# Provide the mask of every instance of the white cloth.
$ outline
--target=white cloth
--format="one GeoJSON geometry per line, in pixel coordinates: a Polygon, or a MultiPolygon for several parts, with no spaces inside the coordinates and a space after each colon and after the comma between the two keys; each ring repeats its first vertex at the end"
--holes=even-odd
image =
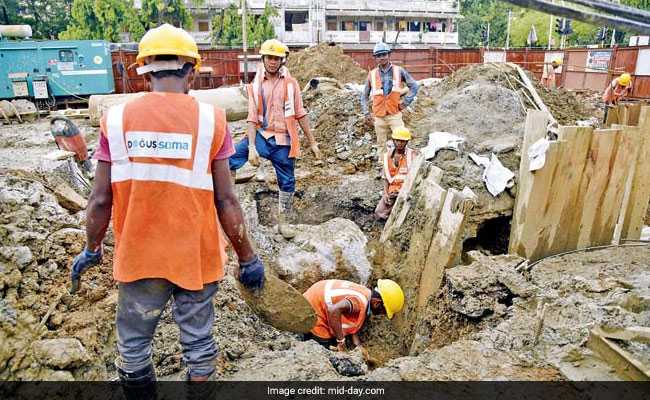
{"type": "Polygon", "coordinates": [[[434,132],[429,134],[428,145],[422,149],[422,153],[426,160],[433,159],[438,151],[442,149],[449,149],[459,151],[459,145],[465,141],[465,139],[459,136],[446,132],[434,132]]]}
{"type": "Polygon", "coordinates": [[[535,171],[541,169],[545,164],[545,159],[546,153],[549,147],[550,142],[546,138],[542,138],[530,146],[527,152],[529,159],[529,171],[535,171]]]}
{"type": "Polygon", "coordinates": [[[508,187],[512,187],[514,184],[514,173],[502,165],[496,155],[492,153],[490,158],[478,155],[474,153],[470,153],[469,156],[476,164],[484,168],[482,178],[488,191],[495,197],[504,191],[508,187]]]}

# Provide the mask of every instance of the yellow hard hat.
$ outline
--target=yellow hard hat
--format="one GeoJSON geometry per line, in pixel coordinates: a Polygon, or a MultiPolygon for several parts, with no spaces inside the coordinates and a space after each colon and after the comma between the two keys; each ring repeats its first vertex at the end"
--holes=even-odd
{"type": "Polygon", "coordinates": [[[402,310],[404,303],[404,294],[400,286],[392,280],[388,279],[378,279],[376,291],[380,294],[388,319],[392,319],[394,314],[399,312],[402,310]]]}
{"type": "Polygon", "coordinates": [[[261,55],[267,55],[281,57],[285,57],[288,51],[288,47],[278,40],[276,39],[269,39],[264,42],[261,47],[260,52],[261,55]]]}
{"type": "Polygon", "coordinates": [[[201,60],[196,42],[188,32],[180,28],[177,28],[169,24],[164,24],[156,28],[151,29],[144,35],[139,43],[138,50],[139,50],[136,61],[141,66],[145,64],[146,58],[159,55],[174,55],[194,60],[195,69],[200,68],[201,60]]]}
{"type": "Polygon", "coordinates": [[[618,79],[618,83],[623,86],[629,86],[631,82],[631,75],[628,73],[622,73],[618,79]]]}
{"type": "Polygon", "coordinates": [[[412,136],[410,132],[407,128],[403,127],[397,127],[399,128],[395,128],[392,132],[391,138],[393,139],[400,140],[405,140],[407,141],[412,139],[412,136]]]}
{"type": "Polygon", "coordinates": [[[555,58],[552,62],[558,65],[562,65],[563,62],[562,59],[558,58],[555,58]]]}

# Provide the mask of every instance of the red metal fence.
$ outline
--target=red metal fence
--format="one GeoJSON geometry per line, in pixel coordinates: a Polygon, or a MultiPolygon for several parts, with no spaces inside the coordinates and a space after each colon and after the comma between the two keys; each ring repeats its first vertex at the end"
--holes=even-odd
{"type": "MultiPolygon", "coordinates": [[[[558,74],[558,84],[569,89],[585,89],[602,91],[611,80],[622,72],[632,73],[634,83],[632,96],[639,98],[650,98],[650,68],[645,68],[640,64],[650,63],[650,46],[608,49],[589,49],[585,48],[558,50],[528,49],[492,50],[490,56],[503,56],[503,61],[512,62],[534,73],[537,78],[541,77],[544,62],[557,55],[563,56],[562,74],[558,74]]],[[[433,77],[441,78],[467,65],[483,63],[486,53],[485,49],[434,49],[398,49],[393,52],[391,58],[395,63],[406,67],[416,80],[433,77]]],[[[211,73],[199,74],[194,84],[195,89],[211,88],[239,82],[242,75],[238,56],[242,54],[241,50],[201,50],[203,66],[213,68],[211,73]]],[[[146,89],[146,82],[135,73],[135,69],[127,69],[135,60],[136,52],[119,51],[112,54],[116,93],[141,91],[146,89]]],[[[345,50],[345,53],[357,61],[363,68],[369,70],[375,66],[371,50],[345,50]]]]}

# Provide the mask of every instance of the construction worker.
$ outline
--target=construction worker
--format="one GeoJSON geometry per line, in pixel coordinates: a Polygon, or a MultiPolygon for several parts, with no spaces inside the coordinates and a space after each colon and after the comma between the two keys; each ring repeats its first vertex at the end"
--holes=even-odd
{"type": "Polygon", "coordinates": [[[305,339],[312,339],[327,347],[335,346],[338,351],[346,351],[346,337],[350,336],[355,347],[362,346],[358,334],[370,314],[379,315],[386,315],[389,320],[397,313],[402,310],[404,302],[404,293],[397,283],[388,279],[379,279],[376,287],[372,290],[362,285],[348,281],[331,279],[319,281],[311,286],[303,295],[309,301],[317,316],[317,322],[305,339]]]}
{"type": "Polygon", "coordinates": [[[404,126],[402,118],[402,111],[412,103],[418,92],[418,84],[405,69],[392,64],[390,60],[391,48],[386,43],[378,42],[373,49],[373,55],[378,66],[369,73],[361,100],[362,109],[369,123],[374,123],[379,153],[384,152],[389,134],[393,129],[404,126]],[[368,101],[370,95],[372,99],[372,115],[369,111],[368,101]],[[410,92],[402,101],[400,96],[410,90],[410,92]]]}
{"type": "Polygon", "coordinates": [[[307,113],[303,107],[300,88],[297,81],[290,74],[284,63],[288,48],[278,40],[273,39],[263,42],[260,52],[264,69],[259,69],[252,84],[247,86],[249,106],[247,136],[235,146],[235,153],[230,159],[230,168],[233,173],[248,161],[254,166],[259,166],[261,157],[270,161],[275,169],[279,191],[278,230],[285,239],[295,238],[296,232],[288,223],[292,210],[293,197],[295,190],[295,161],[299,155],[300,145],[297,128],[299,124],[307,139],[311,150],[317,159],[321,159],[321,154],[316,141],[311,132],[307,113]],[[249,146],[252,141],[255,146],[249,146]]]}
{"type": "Polygon", "coordinates": [[[125,104],[111,107],[102,118],[100,125],[100,144],[95,156],[98,164],[94,186],[87,208],[87,241],[84,251],[73,260],[71,293],[77,292],[82,273],[103,259],[102,241],[112,216],[115,239],[113,275],[118,284],[118,299],[116,323],[118,357],[116,367],[127,398],[149,398],[156,378],[151,356],[151,344],[156,326],[168,301],[173,298],[172,314],[179,327],[184,360],[188,367],[187,378],[192,381],[207,380],[214,372],[218,350],[212,335],[214,319],[213,297],[223,276],[227,258],[223,233],[227,236],[239,260],[239,280],[247,289],[261,289],[264,283],[264,267],[248,239],[241,209],[231,183],[228,159],[234,152],[224,110],[198,101],[187,95],[201,60],[196,43],[186,31],[168,24],[147,31],[139,43],[137,72],[150,82],[152,92],[125,104]]]}
{"type": "Polygon", "coordinates": [[[548,89],[552,89],[556,88],[556,73],[559,72],[559,69],[562,64],[562,60],[560,58],[556,58],[549,64],[544,64],[544,67],[541,80],[542,85],[548,89]]]}
{"type": "Polygon", "coordinates": [[[75,153],[75,160],[84,174],[88,177],[92,177],[93,167],[89,159],[86,141],[85,138],[79,129],[69,118],[62,116],[54,116],[50,122],[50,127],[51,133],[54,138],[58,148],[75,153]]]}
{"type": "Polygon", "coordinates": [[[405,180],[413,160],[416,156],[417,152],[407,147],[408,142],[412,139],[412,135],[408,129],[404,127],[398,127],[392,133],[391,137],[395,147],[390,151],[385,152],[383,161],[384,179],[384,192],[382,197],[376,208],[375,213],[376,217],[381,220],[387,220],[390,214],[403,183],[405,180]]]}
{"type": "Polygon", "coordinates": [[[632,81],[630,73],[622,73],[619,77],[614,79],[607,87],[604,92],[602,98],[603,102],[608,106],[617,105],[618,102],[630,94],[632,87],[632,81]]]}

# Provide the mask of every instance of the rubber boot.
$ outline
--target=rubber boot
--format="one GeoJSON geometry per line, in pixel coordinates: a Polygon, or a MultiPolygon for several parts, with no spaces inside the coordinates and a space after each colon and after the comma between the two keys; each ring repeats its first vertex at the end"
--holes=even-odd
{"type": "Polygon", "coordinates": [[[289,192],[279,191],[278,227],[279,232],[285,239],[289,240],[294,238],[297,234],[294,228],[288,222],[292,212],[293,192],[289,192]]]}
{"type": "Polygon", "coordinates": [[[153,400],[157,399],[157,393],[155,369],[152,364],[151,364],[144,368],[134,372],[127,372],[119,367],[117,367],[118,374],[126,400],[153,400]]]}
{"type": "Polygon", "coordinates": [[[215,381],[215,371],[207,377],[207,380],[203,381],[191,381],[188,370],[188,372],[186,375],[186,400],[217,400],[217,384],[215,381]]]}

